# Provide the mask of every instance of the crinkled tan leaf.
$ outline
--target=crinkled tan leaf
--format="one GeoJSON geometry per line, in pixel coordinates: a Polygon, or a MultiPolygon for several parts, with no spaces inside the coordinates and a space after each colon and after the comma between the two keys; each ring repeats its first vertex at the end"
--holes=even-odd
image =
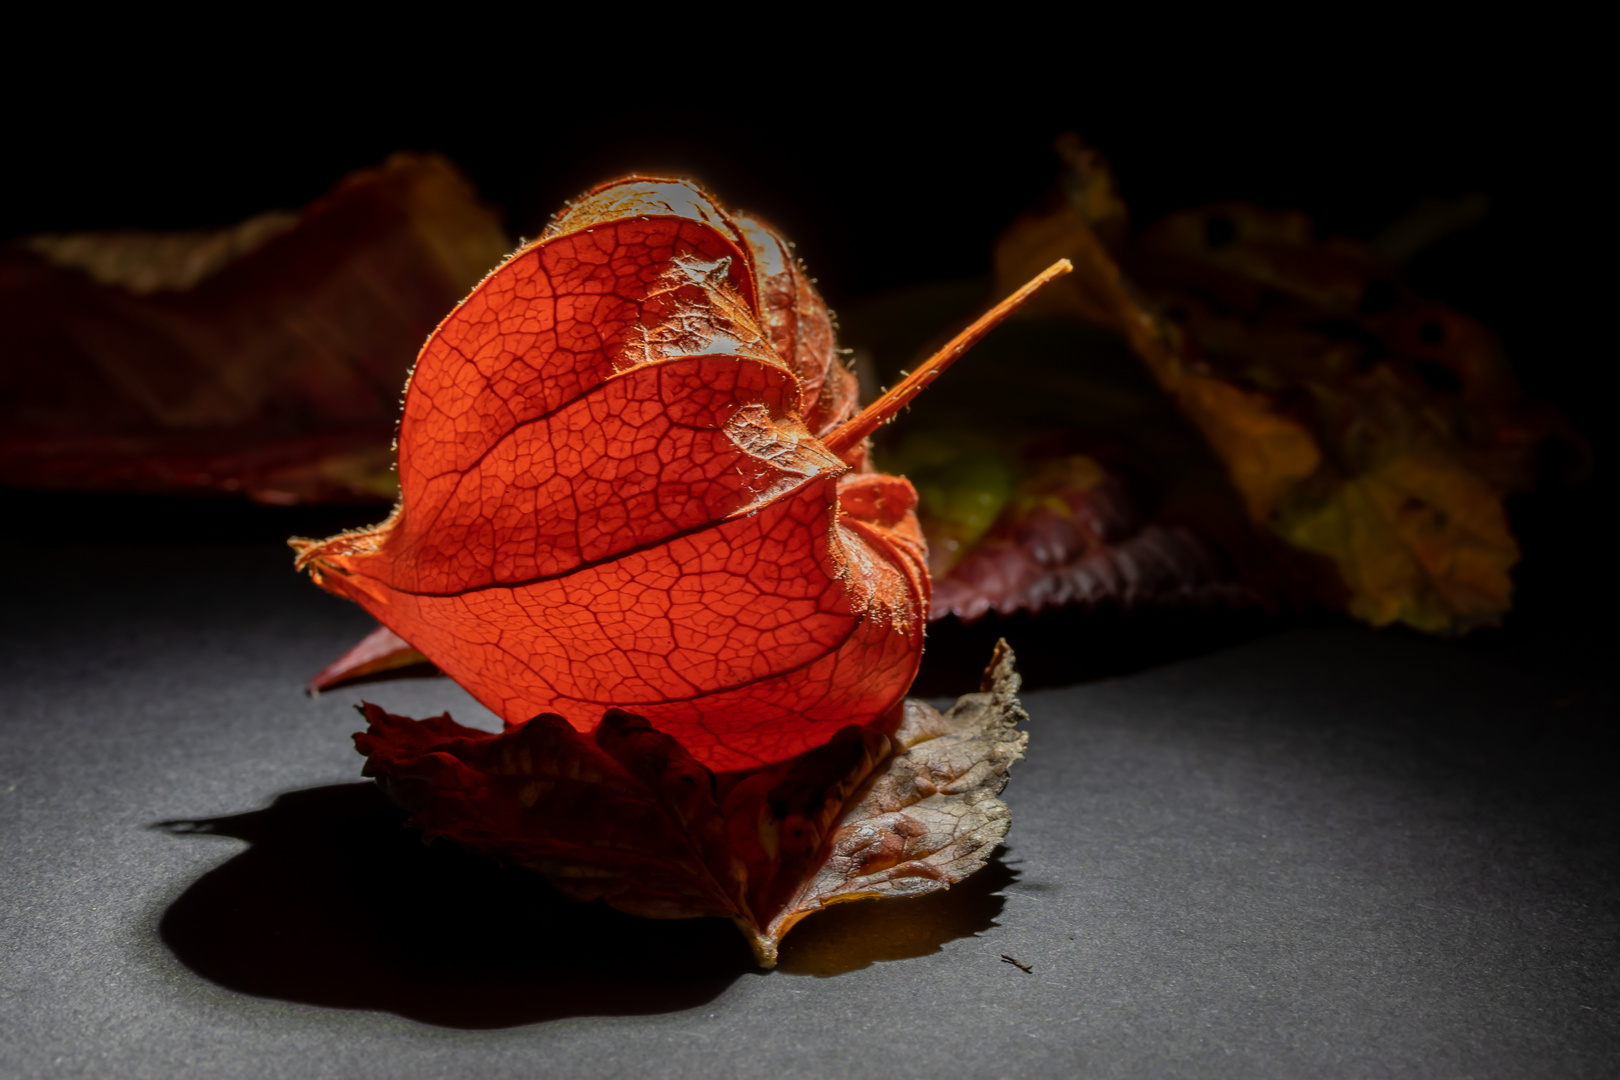
{"type": "Polygon", "coordinates": [[[1002,641],[983,677],[980,693],[965,695],[944,715],[925,703],[908,699],[900,728],[893,738],[898,751],[843,814],[822,864],[752,942],[762,964],[773,965],[779,940],[803,917],[830,904],[866,899],[919,896],[957,883],[983,867],[1010,827],[1010,812],[998,796],[1008,783],[1007,768],[1023,757],[1029,737],[1015,726],[1027,716],[1017,698],[1020,680],[1014,669],[1012,650],[1002,641]]]}
{"type": "Polygon", "coordinates": [[[592,738],[550,714],[494,734],[463,727],[445,715],[416,722],[364,705],[369,730],[355,739],[373,775],[429,837],[446,836],[497,859],[542,873],[561,892],[578,900],[602,899],[619,910],[652,918],[726,917],[738,924],[763,966],[774,966],[780,939],[801,917],[828,904],[871,897],[910,896],[946,887],[981,868],[1009,828],[1007,807],[996,798],[1028,738],[1013,727],[1022,717],[1011,650],[1002,642],[985,674],[984,692],[963,697],[947,714],[912,700],[888,719],[894,734],[851,724],[823,745],[789,761],[747,772],[714,774],[641,718],[610,709],[592,738]]]}

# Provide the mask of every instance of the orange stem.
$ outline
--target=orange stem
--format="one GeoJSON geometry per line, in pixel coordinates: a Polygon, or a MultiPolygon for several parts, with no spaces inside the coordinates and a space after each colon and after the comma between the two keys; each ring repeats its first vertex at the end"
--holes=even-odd
{"type": "Polygon", "coordinates": [[[1073,267],[1068,259],[1060,259],[975,321],[902,381],[822,440],[824,445],[837,456],[843,457],[881,426],[891,420],[925,388],[964,353],[1048,283],[1071,272],[1073,267]]]}

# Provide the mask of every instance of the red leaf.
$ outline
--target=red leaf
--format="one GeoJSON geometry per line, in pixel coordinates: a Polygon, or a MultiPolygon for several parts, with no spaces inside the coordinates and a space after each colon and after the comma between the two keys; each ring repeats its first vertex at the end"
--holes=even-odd
{"type": "Polygon", "coordinates": [[[407,394],[399,441],[402,499],[392,518],[374,529],[295,545],[316,583],[358,602],[513,725],[548,710],[589,732],[608,706],[635,710],[709,768],[740,768],[788,758],[893,708],[911,683],[920,654],[930,588],[910,483],[854,468],[864,464],[864,432],[835,431],[855,408],[853,377],[836,361],[826,309],[780,239],[761,223],[729,214],[690,183],[636,178],[596,189],[490,275],[439,327],[421,353],[407,394]]]}
{"type": "Polygon", "coordinates": [[[969,622],[993,611],[1006,616],[1020,609],[1034,612],[1066,605],[1098,606],[1106,603],[1129,609],[1141,605],[1182,606],[1243,606],[1261,602],[1259,593],[1236,577],[1213,546],[1180,523],[1144,522],[1124,484],[1088,455],[1069,455],[1048,461],[1025,480],[991,529],[936,585],[934,618],[951,614],[969,622]]]}
{"type": "Polygon", "coordinates": [[[428,663],[426,657],[385,626],[378,626],[352,647],[313,676],[306,685],[306,689],[312,696],[330,687],[367,676],[428,663]]]}

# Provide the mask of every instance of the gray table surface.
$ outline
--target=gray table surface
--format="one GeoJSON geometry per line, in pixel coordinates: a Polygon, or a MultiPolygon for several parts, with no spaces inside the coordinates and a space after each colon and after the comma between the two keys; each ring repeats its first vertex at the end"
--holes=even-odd
{"type": "Polygon", "coordinates": [[[46,547],[8,547],[0,732],[0,1076],[214,1077],[623,1076],[1596,1076],[1620,1073],[1620,902],[1608,642],[1581,634],[1503,633],[1455,643],[1336,625],[1294,628],[1118,677],[1027,692],[1031,755],[1013,771],[1011,841],[988,871],[946,894],[906,903],[854,905],[811,918],[789,937],[781,970],[759,974],[729,925],[643,922],[557,900],[535,882],[444,845],[421,846],[358,773],[352,705],[363,696],[399,713],[493,719],[446,679],[399,680],[304,698],[300,682],[367,627],[362,613],[293,576],[286,551],[265,546],[46,547]]]}

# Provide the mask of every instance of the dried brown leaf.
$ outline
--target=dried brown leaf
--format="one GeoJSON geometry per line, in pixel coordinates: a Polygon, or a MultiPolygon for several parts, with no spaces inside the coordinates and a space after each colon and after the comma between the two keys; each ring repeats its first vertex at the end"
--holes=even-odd
{"type": "Polygon", "coordinates": [[[948,887],[981,868],[1008,831],[1009,811],[997,797],[1026,744],[1012,651],[1000,643],[977,694],[966,695],[946,714],[913,700],[888,718],[889,728],[848,726],[828,743],[787,762],[741,773],[713,773],[640,717],[610,709],[592,738],[548,714],[494,734],[463,727],[445,715],[417,722],[364,705],[369,731],[355,737],[367,768],[429,837],[446,836],[494,858],[541,873],[563,894],[579,900],[600,899],[627,913],[655,918],[726,917],[738,924],[762,966],[774,966],[780,940],[802,917],[831,904],[871,898],[914,896],[948,887]]]}

